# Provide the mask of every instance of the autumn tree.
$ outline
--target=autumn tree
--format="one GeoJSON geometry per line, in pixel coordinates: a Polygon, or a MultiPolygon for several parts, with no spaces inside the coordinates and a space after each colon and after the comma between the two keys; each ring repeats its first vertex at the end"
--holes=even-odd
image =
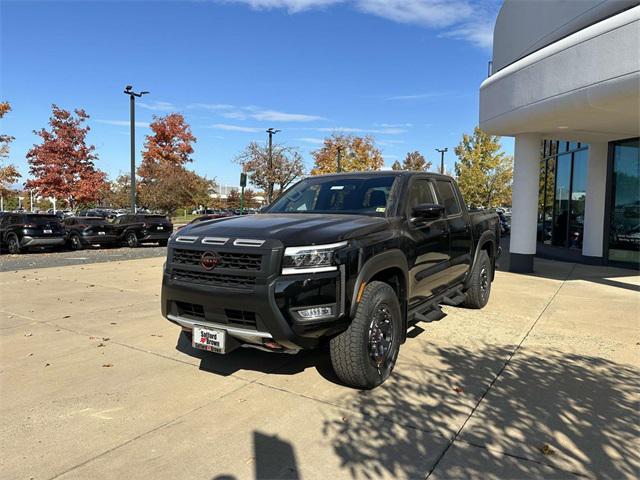
{"type": "MultiPolygon", "coordinates": [[[[0,133],[0,194],[3,195],[11,191],[11,187],[21,176],[15,166],[11,164],[3,165],[4,160],[9,157],[9,144],[15,139],[11,135],[0,133]]],[[[0,120],[9,112],[11,111],[11,105],[7,102],[0,102],[0,120]]]]}
{"type": "Polygon", "coordinates": [[[257,201],[256,197],[256,192],[251,189],[245,189],[244,194],[244,206],[247,208],[257,208],[259,205],[258,199],[257,201]]]}
{"type": "Polygon", "coordinates": [[[233,160],[242,166],[243,170],[248,176],[250,183],[260,188],[266,192],[273,192],[273,199],[285,189],[295,180],[304,174],[304,169],[302,157],[298,151],[293,148],[278,144],[274,144],[272,148],[272,168],[269,172],[269,147],[256,142],[252,142],[233,160]]]}
{"type": "Polygon", "coordinates": [[[406,156],[402,164],[396,160],[392,166],[392,170],[424,171],[428,171],[431,167],[432,163],[427,161],[421,153],[417,151],[413,151],[406,154],[406,156]]]}
{"type": "Polygon", "coordinates": [[[501,151],[500,137],[487,134],[476,126],[473,135],[464,134],[460,143],[455,149],[458,160],[455,165],[457,180],[466,202],[473,205],[481,205],[487,207],[511,203],[511,188],[513,173],[513,165],[512,158],[501,151]]]}
{"type": "Polygon", "coordinates": [[[312,152],[315,162],[315,164],[311,172],[312,175],[331,173],[337,172],[337,163],[338,153],[340,150],[341,162],[341,170],[345,172],[356,171],[365,171],[380,170],[384,163],[382,155],[380,151],[375,145],[373,137],[369,136],[361,137],[334,133],[333,135],[324,139],[323,146],[319,149],[312,152]]]}
{"type": "Polygon", "coordinates": [[[140,178],[138,194],[140,204],[154,210],[164,211],[171,213],[180,207],[209,205],[214,182],[187,169],[185,165],[192,161],[191,156],[194,150],[192,144],[196,142],[196,138],[182,115],[178,113],[172,113],[162,117],[155,117],[150,126],[152,133],[146,136],[142,157],[142,161],[137,173],[140,178]]]}
{"type": "Polygon", "coordinates": [[[34,178],[27,181],[25,185],[27,189],[35,189],[41,196],[65,199],[71,208],[84,204],[90,204],[99,200],[104,191],[106,174],[95,167],[94,162],[98,159],[93,145],[87,145],[86,137],[91,128],[84,124],[89,117],[83,109],[77,109],[72,113],[53,104],[49,122],[50,130],[44,128],[33,132],[42,139],[42,143],[34,146],[26,154],[31,174],[34,178]]]}
{"type": "Polygon", "coordinates": [[[240,204],[240,192],[236,189],[231,189],[228,194],[227,196],[226,203],[227,208],[234,209],[235,209],[239,208],[240,204]]]}
{"type": "Polygon", "coordinates": [[[131,177],[127,174],[120,174],[117,178],[109,183],[109,189],[105,199],[105,204],[106,204],[114,208],[126,208],[130,206],[131,177]]]}

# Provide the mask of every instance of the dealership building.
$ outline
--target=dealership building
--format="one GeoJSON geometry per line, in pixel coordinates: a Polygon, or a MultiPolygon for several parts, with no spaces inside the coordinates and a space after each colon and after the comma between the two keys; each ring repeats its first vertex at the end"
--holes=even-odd
{"type": "Polygon", "coordinates": [[[558,0],[546,2],[535,0],[505,0],[495,24],[491,74],[480,86],[480,128],[491,134],[515,137],[512,221],[510,244],[511,271],[532,272],[535,253],[596,263],[639,267],[640,258],[640,2],[627,0],[558,0]]]}

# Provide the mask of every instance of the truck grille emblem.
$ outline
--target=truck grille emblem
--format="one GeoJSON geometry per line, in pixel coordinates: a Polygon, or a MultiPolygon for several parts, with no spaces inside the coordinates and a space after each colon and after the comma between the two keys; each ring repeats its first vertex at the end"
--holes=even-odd
{"type": "Polygon", "coordinates": [[[200,264],[202,268],[208,271],[213,269],[220,263],[220,259],[216,253],[212,252],[204,252],[201,256],[200,260],[200,264]]]}

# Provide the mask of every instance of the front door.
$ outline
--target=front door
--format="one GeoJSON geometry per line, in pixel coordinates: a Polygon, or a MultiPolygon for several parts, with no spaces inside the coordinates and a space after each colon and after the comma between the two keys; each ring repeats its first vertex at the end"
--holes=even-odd
{"type": "Polygon", "coordinates": [[[447,286],[447,269],[449,265],[449,234],[446,219],[428,220],[412,217],[412,210],[416,205],[428,203],[437,203],[432,184],[428,178],[413,177],[410,184],[406,216],[407,220],[407,232],[409,239],[409,247],[412,251],[406,253],[409,260],[409,297],[410,305],[415,305],[439,292],[447,286]]]}

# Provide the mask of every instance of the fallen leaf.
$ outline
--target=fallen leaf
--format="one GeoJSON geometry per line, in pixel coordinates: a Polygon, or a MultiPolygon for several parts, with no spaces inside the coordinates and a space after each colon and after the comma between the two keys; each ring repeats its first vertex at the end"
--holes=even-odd
{"type": "Polygon", "coordinates": [[[111,325],[115,325],[118,323],[114,322],[110,322],[111,325]]]}
{"type": "Polygon", "coordinates": [[[46,363],[45,366],[46,367],[50,366],[50,363],[46,363]]]}
{"type": "Polygon", "coordinates": [[[27,334],[26,332],[25,337],[31,337],[32,335],[32,333],[30,332],[28,333],[27,334]]]}
{"type": "Polygon", "coordinates": [[[543,455],[548,456],[555,454],[555,450],[554,450],[547,444],[543,444],[539,449],[543,455]]]}
{"type": "Polygon", "coordinates": [[[105,344],[103,343],[101,343],[97,345],[98,348],[103,347],[105,347],[105,344]]]}
{"type": "Polygon", "coordinates": [[[113,364],[109,363],[105,363],[107,364],[103,364],[102,367],[109,368],[109,367],[113,367],[113,364]]]}
{"type": "Polygon", "coordinates": [[[463,393],[464,390],[460,387],[454,387],[453,391],[454,390],[457,394],[458,392],[458,394],[463,393]]]}
{"type": "Polygon", "coordinates": [[[70,315],[64,315],[62,318],[64,319],[69,318],[72,316],[70,315]]]}
{"type": "Polygon", "coordinates": [[[103,337],[102,340],[106,342],[107,341],[111,340],[110,339],[109,337],[103,337]]]}

